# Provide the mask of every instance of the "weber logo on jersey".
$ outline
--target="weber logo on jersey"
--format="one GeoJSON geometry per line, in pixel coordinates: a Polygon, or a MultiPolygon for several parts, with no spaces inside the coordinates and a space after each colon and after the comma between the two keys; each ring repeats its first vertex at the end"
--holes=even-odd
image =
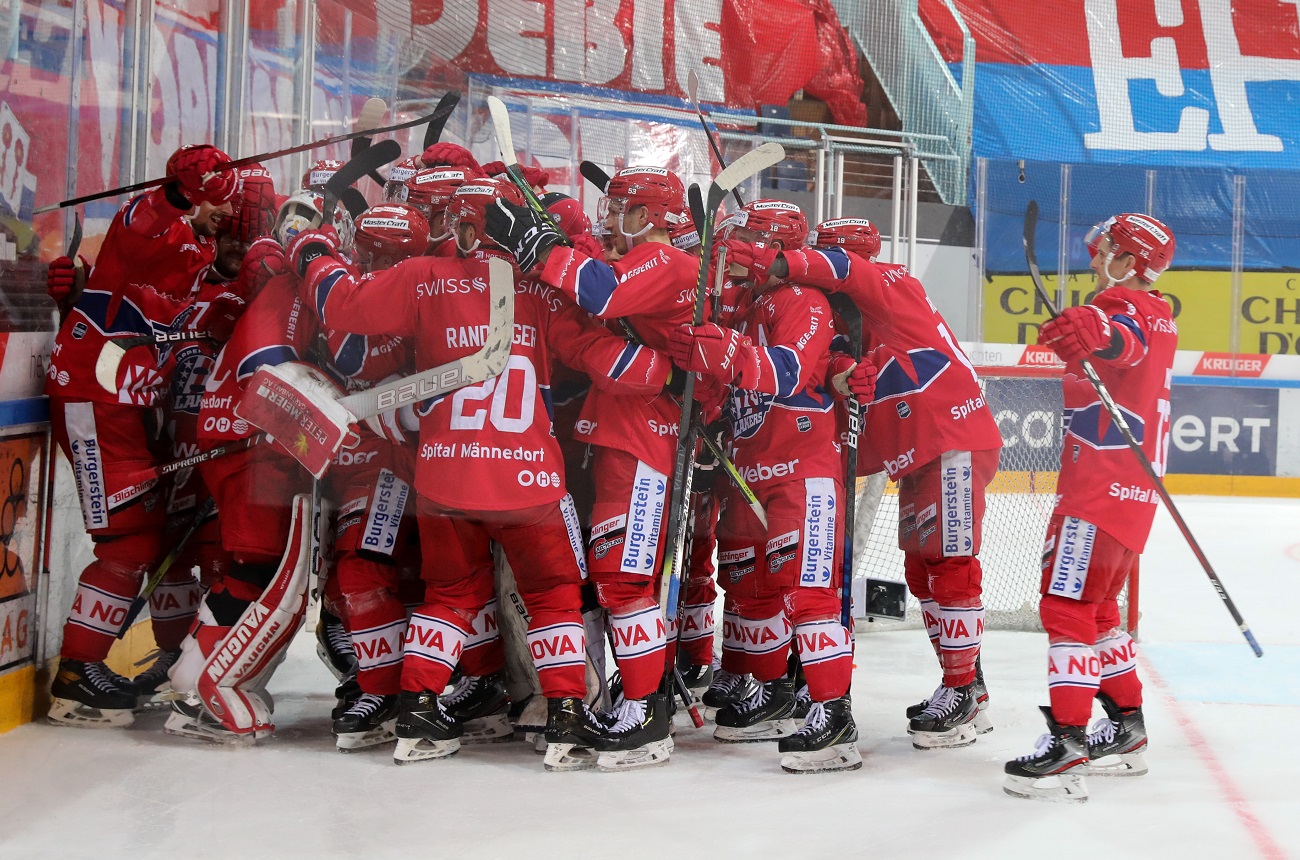
{"type": "Polygon", "coordinates": [[[1061,527],[1058,547],[1052,560],[1048,593],[1076,600],[1081,598],[1086,582],[1092,551],[1095,541],[1096,529],[1094,525],[1076,517],[1065,517],[1061,527]]]}

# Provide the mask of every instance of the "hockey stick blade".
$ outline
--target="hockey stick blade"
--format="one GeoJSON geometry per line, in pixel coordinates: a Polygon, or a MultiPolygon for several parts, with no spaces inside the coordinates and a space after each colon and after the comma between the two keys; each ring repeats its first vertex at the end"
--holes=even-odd
{"type": "Polygon", "coordinates": [[[332,175],[326,184],[323,203],[322,223],[331,222],[334,210],[344,191],[352,186],[361,178],[401,157],[401,146],[397,141],[388,139],[366,149],[346,163],[332,175]]]}
{"type": "Polygon", "coordinates": [[[572,243],[561,229],[557,220],[541,202],[521,171],[514,147],[509,115],[506,105],[498,97],[490,96],[486,100],[507,175],[515,186],[520,190],[530,208],[542,216],[562,239],[562,245],[571,247],[572,243]]]}
{"type": "MultiPolygon", "coordinates": [[[[698,84],[698,76],[693,68],[688,75],[688,87],[687,91],[690,104],[696,113],[714,156],[718,162],[720,171],[726,169],[727,163],[723,156],[717,139],[709,126],[705,116],[697,100],[698,84]]],[[[733,187],[732,192],[738,206],[744,207],[744,201],[737,190],[733,187]]]]}
{"type": "MultiPolygon", "coordinates": [[[[220,166],[219,170],[229,170],[294,154],[350,141],[362,136],[374,136],[406,129],[419,125],[438,121],[446,116],[439,113],[440,107],[427,115],[392,125],[329,137],[271,152],[236,159],[220,166]]],[[[78,205],[96,200],[137,192],[162,185],[175,179],[170,176],[165,176],[58,202],[36,209],[34,215],[78,205]]]]}
{"type": "MultiPolygon", "coordinates": [[[[376,97],[372,97],[365,102],[354,123],[354,131],[362,131],[376,127],[383,119],[388,109],[383,99],[376,97]]],[[[349,157],[354,159],[364,151],[371,146],[371,137],[364,136],[353,139],[349,157]]],[[[371,171],[367,175],[382,187],[385,181],[383,177],[375,171],[371,171]]]]}
{"type": "Polygon", "coordinates": [[[342,190],[339,200],[352,217],[354,221],[358,218],[369,208],[369,204],[360,190],[354,187],[349,187],[342,190]]]}
{"type": "Polygon", "coordinates": [[[440,140],[447,121],[461,99],[461,92],[453,90],[446,93],[440,100],[434,113],[439,118],[428,123],[423,140],[423,150],[427,148],[440,140]]]}
{"type": "Polygon", "coordinates": [[[734,189],[742,182],[784,160],[785,152],[782,146],[775,142],[767,142],[745,154],[719,173],[710,187],[707,200],[706,218],[710,218],[720,205],[723,197],[734,189]]]}
{"type": "Polygon", "coordinates": [[[80,261],[76,258],[83,238],[83,227],[81,218],[79,213],[74,213],[74,224],[72,234],[65,255],[74,261],[74,267],[81,268],[80,261]]]}
{"type": "Polygon", "coordinates": [[[602,168],[593,162],[584,160],[580,164],[580,174],[603,194],[606,192],[610,179],[610,175],[602,168]]]}
{"type": "MultiPolygon", "coordinates": [[[[1101,402],[1160,498],[1209,579],[1213,587],[1256,657],[1263,657],[1263,651],[1181,514],[1150,460],[1135,437],[1121,411],[1090,361],[1083,358],[1080,362],[1082,371],[1095,390],[1101,402]]],[[[1037,261],[1035,237],[1039,208],[1035,200],[1031,200],[1026,207],[1023,237],[1026,261],[1035,289],[1055,320],[1060,313],[1047,293],[1037,261]]]]}
{"type": "Polygon", "coordinates": [[[691,216],[697,232],[703,237],[705,213],[702,192],[698,184],[692,183],[688,190],[688,203],[691,216]]]}

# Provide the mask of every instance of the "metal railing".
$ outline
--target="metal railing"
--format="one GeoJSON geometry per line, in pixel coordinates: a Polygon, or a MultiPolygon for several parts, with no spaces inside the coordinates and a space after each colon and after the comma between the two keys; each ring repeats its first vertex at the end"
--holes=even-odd
{"type": "Polygon", "coordinates": [[[918,0],[831,0],[842,22],[872,67],[901,121],[903,133],[915,140],[925,140],[942,151],[943,159],[924,147],[919,154],[942,200],[950,205],[966,204],[973,124],[975,42],[952,0],[943,0],[962,35],[962,55],[959,80],[950,69],[918,13],[918,0]]]}

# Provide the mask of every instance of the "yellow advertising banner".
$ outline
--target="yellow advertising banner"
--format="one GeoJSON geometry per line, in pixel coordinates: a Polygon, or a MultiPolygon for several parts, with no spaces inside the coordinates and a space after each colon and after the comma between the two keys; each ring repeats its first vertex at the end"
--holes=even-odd
{"type": "MultiPolygon", "coordinates": [[[[1300,354],[1300,274],[1280,272],[1244,272],[1240,306],[1233,309],[1231,273],[1219,271],[1169,271],[1156,284],[1171,305],[1179,330],[1179,349],[1230,352],[1233,325],[1239,330],[1241,354],[1300,354]]],[[[1035,343],[1038,326],[1048,318],[1045,305],[1036,296],[1028,275],[994,276],[984,284],[983,341],[993,343],[1035,343]]],[[[1084,304],[1092,297],[1095,283],[1091,275],[1080,274],[1066,278],[1066,305],[1084,304]]],[[[1045,276],[1046,289],[1056,297],[1056,277],[1045,276]]]]}

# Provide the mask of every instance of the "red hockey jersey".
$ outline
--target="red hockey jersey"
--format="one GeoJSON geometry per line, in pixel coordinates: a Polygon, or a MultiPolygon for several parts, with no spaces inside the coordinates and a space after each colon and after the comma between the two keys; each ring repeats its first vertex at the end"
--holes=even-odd
{"type": "Polygon", "coordinates": [[[54,397],[152,407],[166,396],[166,366],[172,347],[141,346],[127,351],[120,364],[116,392],[109,392],[96,381],[95,365],[106,342],[114,337],[152,336],[157,332],[181,330],[194,312],[193,301],[216,254],[214,241],[196,235],[187,220],[182,218],[186,211],[173,208],[160,188],[130,199],[114,217],[82,295],[61,326],[54,344],[45,392],[54,397]],[[111,326],[107,319],[116,304],[111,326]]]}
{"type": "MultiPolygon", "coordinates": [[[[1160,498],[1147,479],[1078,362],[1067,362],[1063,383],[1066,431],[1063,446],[1056,513],[1089,521],[1135,552],[1143,551],[1160,498]]],[[[1091,362],[1156,471],[1162,477],[1167,460],[1171,417],[1170,400],[1173,361],[1177,344],[1177,329],[1170,307],[1160,293],[1115,286],[1101,292],[1089,303],[1103,310],[1125,341],[1121,354],[1110,360],[1093,355],[1091,362]]]]}
{"type": "Polygon", "coordinates": [[[790,279],[849,296],[861,312],[863,325],[863,351],[879,369],[875,397],[866,410],[860,444],[860,475],[884,469],[895,480],[950,450],[992,450],[1002,448],[1002,438],[969,360],[921,285],[903,266],[874,263],[838,249],[785,252],[791,270],[790,279]]]}
{"type": "MultiPolygon", "coordinates": [[[[665,349],[669,332],[692,321],[699,262],[693,255],[661,243],[642,243],[612,265],[593,259],[571,248],[553,248],[539,279],[566,294],[592,315],[604,319],[615,333],[624,333],[655,350],[665,349]]],[[[682,407],[667,394],[620,394],[597,388],[587,397],[574,437],[590,444],[625,451],[666,475],[672,472],[682,407]]]]}
{"type": "Polygon", "coordinates": [[[763,379],[772,381],[773,391],[752,391],[733,388],[725,408],[732,423],[735,463],[748,484],[759,485],[821,477],[843,478],[834,398],[823,388],[833,333],[832,316],[827,298],[821,291],[787,283],[760,296],[748,292],[739,302],[730,325],[748,336],[760,352],[759,361],[769,363],[772,373],[763,372],[763,379]]]}
{"type": "MultiPolygon", "coordinates": [[[[552,350],[569,366],[591,374],[596,390],[607,384],[648,397],[662,388],[668,373],[668,360],[652,351],[612,336],[549,286],[523,276],[516,283],[512,349],[506,369],[496,377],[418,405],[420,442],[416,473],[416,492],[444,507],[467,510],[509,510],[553,503],[565,495],[564,464],[552,426],[549,384],[552,350]]],[[[428,369],[474,353],[484,342],[489,315],[488,252],[479,251],[466,258],[414,257],[370,278],[357,279],[339,262],[323,258],[313,263],[306,280],[323,323],[365,334],[388,333],[414,337],[417,369],[428,369]]]]}

